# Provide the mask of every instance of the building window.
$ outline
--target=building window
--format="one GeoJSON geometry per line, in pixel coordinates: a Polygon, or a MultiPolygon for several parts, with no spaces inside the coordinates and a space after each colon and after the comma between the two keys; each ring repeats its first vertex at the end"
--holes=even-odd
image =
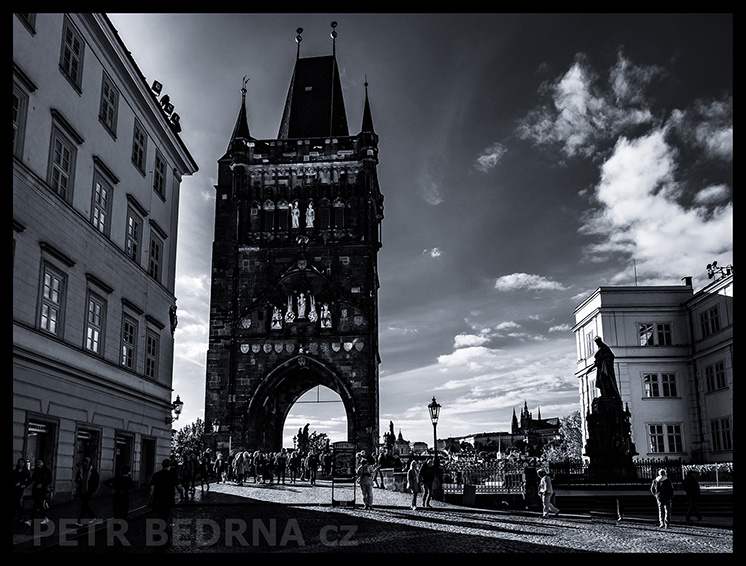
{"type": "Polygon", "coordinates": [[[83,61],[84,51],[84,42],[82,37],[69,20],[66,19],[63,31],[63,39],[60,63],[60,68],[63,73],[79,92],[80,91],[82,82],[83,61]]]}
{"type": "Polygon", "coordinates": [[[23,153],[23,144],[25,135],[28,104],[28,93],[14,82],[13,89],[12,109],[13,135],[12,141],[13,145],[13,153],[16,157],[21,158],[23,153]]]}
{"type": "Polygon", "coordinates": [[[665,346],[672,345],[672,336],[671,325],[667,323],[657,324],[656,329],[657,345],[661,346],[665,346]]]}
{"type": "Polygon", "coordinates": [[[649,450],[653,453],[668,453],[683,452],[683,442],[682,429],[680,424],[648,424],[649,438],[649,450]]]}
{"type": "Polygon", "coordinates": [[[128,369],[134,370],[135,365],[136,345],[137,327],[137,323],[131,318],[126,316],[123,318],[122,333],[121,365],[128,369]]]}
{"type": "Polygon", "coordinates": [[[100,433],[98,430],[81,427],[76,431],[75,446],[75,462],[81,462],[84,458],[89,457],[94,464],[98,465],[100,449],[100,433]]]}
{"type": "Polygon", "coordinates": [[[717,451],[732,450],[732,440],[730,422],[730,418],[726,417],[726,418],[715,419],[710,421],[711,434],[713,450],[717,451]]]}
{"type": "Polygon", "coordinates": [[[644,393],[646,398],[663,397],[678,397],[676,375],[672,373],[644,373],[643,377],[644,393]]]}
{"type": "Polygon", "coordinates": [[[638,323],[638,333],[640,346],[661,346],[672,345],[672,332],[670,323],[638,323]]]}
{"type": "Polygon", "coordinates": [[[165,192],[167,169],[166,163],[159,151],[156,151],[153,182],[153,190],[163,199],[165,199],[165,192]]]}
{"type": "Polygon", "coordinates": [[[105,316],[105,302],[97,296],[90,294],[88,300],[88,309],[86,323],[86,337],[85,348],[90,352],[100,355],[102,352],[103,327],[105,316]]]}
{"type": "Polygon", "coordinates": [[[111,202],[111,194],[112,190],[109,184],[104,180],[100,174],[95,173],[92,199],[91,216],[91,221],[95,228],[99,230],[104,235],[108,236],[109,232],[109,218],[111,202]]]}
{"type": "Polygon", "coordinates": [[[594,354],[596,349],[595,344],[595,335],[593,330],[586,335],[586,351],[587,353],[586,358],[591,358],[594,354]]]}
{"type": "Polygon", "coordinates": [[[344,228],[345,223],[344,214],[345,212],[344,203],[338,200],[336,200],[333,206],[333,216],[334,228],[344,228]]]}
{"type": "Polygon", "coordinates": [[[716,305],[700,315],[700,326],[703,339],[704,338],[718,332],[720,329],[719,307],[716,305]]]}
{"type": "Polygon", "coordinates": [[[20,20],[32,34],[35,33],[35,25],[36,13],[16,13],[16,15],[20,20]]]}
{"type": "Polygon", "coordinates": [[[264,223],[263,230],[269,232],[274,230],[274,220],[275,208],[273,202],[266,202],[264,206],[264,223]]]}
{"type": "Polygon", "coordinates": [[[143,128],[137,120],[135,120],[133,133],[132,154],[131,158],[134,165],[139,169],[141,173],[145,174],[147,143],[147,137],[143,128]]]}
{"type": "Polygon", "coordinates": [[[117,116],[119,93],[114,84],[107,74],[103,73],[100,108],[99,113],[99,118],[103,125],[109,130],[112,135],[116,134],[117,116]]]}
{"type": "Polygon", "coordinates": [[[151,277],[157,281],[160,281],[162,260],[163,242],[151,231],[150,244],[150,250],[148,268],[148,272],[151,277]]]}
{"type": "Polygon", "coordinates": [[[159,350],[159,339],[158,335],[152,332],[148,332],[146,339],[146,347],[145,370],[146,377],[155,380],[157,377],[158,360],[159,350]]]}
{"type": "Polygon", "coordinates": [[[283,232],[287,232],[289,228],[289,208],[287,203],[279,203],[278,206],[277,223],[278,221],[278,231],[283,232]]]}
{"type": "Polygon", "coordinates": [[[57,128],[52,128],[52,134],[50,164],[50,168],[48,181],[53,191],[66,201],[70,202],[72,197],[72,192],[76,151],[75,147],[72,142],[63,135],[57,128]]]}
{"type": "Polygon", "coordinates": [[[720,361],[712,365],[705,367],[706,388],[708,392],[723,389],[727,387],[727,383],[724,362],[720,361]]]}
{"type": "Polygon", "coordinates": [[[63,275],[46,264],[43,271],[39,324],[41,329],[55,335],[59,336],[61,326],[62,310],[65,288],[65,279],[63,275]]]}
{"type": "Polygon", "coordinates": [[[142,220],[132,209],[128,209],[127,224],[127,229],[125,241],[125,252],[135,262],[139,263],[139,258],[141,241],[142,227],[142,220]]]}
{"type": "Polygon", "coordinates": [[[322,206],[320,209],[320,217],[319,228],[323,230],[325,229],[329,229],[331,224],[331,209],[327,206],[322,206]]]}
{"type": "Polygon", "coordinates": [[[36,467],[38,460],[42,460],[47,468],[54,470],[55,464],[54,457],[56,453],[55,439],[57,435],[56,424],[35,418],[28,421],[26,432],[24,457],[29,463],[31,471],[36,467]]]}

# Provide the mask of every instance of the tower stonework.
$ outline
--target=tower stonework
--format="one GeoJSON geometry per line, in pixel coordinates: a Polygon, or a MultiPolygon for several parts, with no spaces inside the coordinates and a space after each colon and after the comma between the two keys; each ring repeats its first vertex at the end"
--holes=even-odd
{"type": "Polygon", "coordinates": [[[378,287],[377,255],[381,245],[380,232],[384,201],[377,182],[378,137],[374,131],[366,85],[361,132],[350,136],[335,55],[302,59],[298,53],[277,139],[255,139],[250,133],[246,107],[246,82],[243,89],[238,118],[225,155],[218,160],[210,310],[209,350],[207,355],[205,421],[207,437],[215,449],[280,450],[286,417],[296,400],[318,384],[337,392],[344,406],[348,425],[348,441],[367,451],[377,445],[379,408],[378,287]]]}

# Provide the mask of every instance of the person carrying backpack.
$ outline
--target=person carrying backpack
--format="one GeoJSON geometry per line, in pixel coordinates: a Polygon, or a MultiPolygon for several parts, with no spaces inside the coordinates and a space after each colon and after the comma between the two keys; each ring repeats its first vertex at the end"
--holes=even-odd
{"type": "Polygon", "coordinates": [[[657,476],[652,482],[650,490],[656,499],[658,510],[659,524],[659,528],[669,528],[672,507],[672,503],[674,495],[674,488],[671,480],[667,477],[667,473],[665,469],[660,469],[657,476]]]}

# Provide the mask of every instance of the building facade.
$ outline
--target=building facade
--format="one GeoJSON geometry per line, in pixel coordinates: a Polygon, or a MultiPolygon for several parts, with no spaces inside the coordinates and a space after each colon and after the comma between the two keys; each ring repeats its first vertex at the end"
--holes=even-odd
{"type": "Polygon", "coordinates": [[[32,469],[41,458],[53,472],[55,501],[72,498],[73,477],[83,457],[90,456],[104,478],[128,464],[138,485],[146,484],[158,461],[170,453],[173,355],[176,312],[174,295],[179,194],[182,177],[199,169],[179,136],[179,117],[150,88],[105,14],[14,14],[13,19],[13,371],[12,440],[14,459],[25,458],[32,469]]]}
{"type": "Polygon", "coordinates": [[[593,399],[600,394],[595,385],[594,355],[596,350],[594,340],[598,335],[615,354],[614,369],[622,401],[631,414],[632,439],[638,453],[636,459],[671,457],[694,463],[731,462],[733,457],[733,275],[730,271],[695,293],[690,278],[684,278],[684,284],[676,286],[600,287],[575,309],[575,332],[578,357],[577,369],[584,439],[588,438],[586,421],[593,399]]]}
{"type": "Polygon", "coordinates": [[[247,116],[245,83],[237,120],[225,154],[218,162],[205,403],[205,422],[216,450],[278,450],[282,447],[284,422],[294,403],[308,390],[321,384],[339,394],[347,415],[348,441],[371,452],[378,442],[378,282],[377,255],[381,245],[380,230],[384,204],[377,180],[378,138],[374,130],[366,89],[360,133],[350,136],[336,56],[301,58],[299,29],[298,53],[277,138],[257,139],[251,135],[247,116]]]}

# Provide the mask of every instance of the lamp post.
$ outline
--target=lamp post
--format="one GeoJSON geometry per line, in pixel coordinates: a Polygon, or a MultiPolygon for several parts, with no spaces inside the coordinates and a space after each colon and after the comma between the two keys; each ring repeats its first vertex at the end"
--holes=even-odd
{"type": "Polygon", "coordinates": [[[433,395],[432,401],[428,406],[430,418],[433,425],[434,437],[434,458],[435,478],[433,484],[433,498],[437,501],[442,501],[442,468],[441,470],[437,442],[437,426],[441,405],[438,403],[433,395]]]}
{"type": "Polygon", "coordinates": [[[180,414],[183,408],[184,403],[179,398],[178,394],[176,400],[172,404],[172,412],[176,415],[172,417],[168,415],[165,419],[165,424],[170,424],[177,420],[178,420],[180,414]]]}

